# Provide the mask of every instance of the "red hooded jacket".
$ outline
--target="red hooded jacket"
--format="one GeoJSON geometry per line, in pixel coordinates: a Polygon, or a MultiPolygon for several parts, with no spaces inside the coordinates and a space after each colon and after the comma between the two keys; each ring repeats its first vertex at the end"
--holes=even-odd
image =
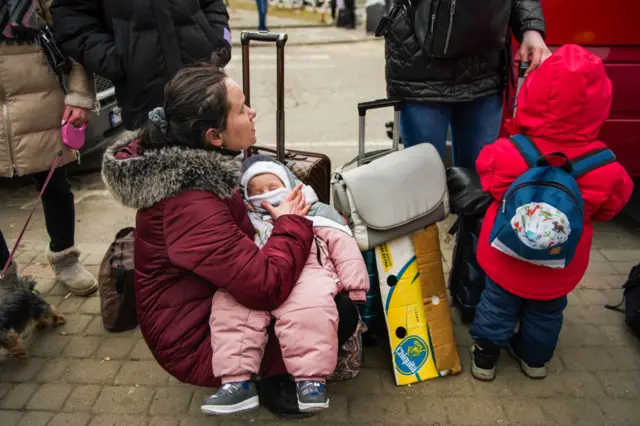
{"type": "MultiPolygon", "coordinates": [[[[155,358],[163,368],[180,381],[205,387],[218,387],[221,383],[212,374],[212,353],[209,317],[218,314],[211,310],[213,296],[218,288],[224,289],[247,308],[272,311],[286,300],[299,276],[309,255],[313,239],[312,222],[302,217],[287,215],[276,220],[272,236],[263,248],[259,249],[253,241],[253,229],[239,191],[240,162],[203,150],[171,148],[140,152],[135,141],[116,144],[107,151],[103,160],[103,178],[112,195],[123,204],[137,209],[135,251],[135,282],[138,318],[142,334],[155,358]]],[[[264,377],[286,373],[277,338],[272,334],[268,341],[260,374],[264,377]]]]}
{"type": "MultiPolygon", "coordinates": [[[[586,174],[577,180],[585,203],[585,227],[572,261],[565,269],[555,269],[534,265],[511,257],[490,246],[489,237],[501,199],[509,187],[528,167],[518,151],[508,139],[500,139],[482,150],[476,163],[484,191],[490,193],[495,200],[486,213],[477,247],[477,260],[488,276],[506,290],[523,298],[548,300],[564,296],[571,292],[581,280],[588,266],[593,233],[592,220],[609,220],[619,213],[631,196],[633,184],[625,169],[616,161],[586,174]]],[[[604,147],[604,143],[596,140],[600,128],[608,116],[611,104],[612,89],[602,61],[595,55],[576,45],[564,45],[526,78],[518,97],[517,114],[508,125],[511,134],[522,133],[530,136],[542,153],[563,152],[571,159],[604,147]]]]}

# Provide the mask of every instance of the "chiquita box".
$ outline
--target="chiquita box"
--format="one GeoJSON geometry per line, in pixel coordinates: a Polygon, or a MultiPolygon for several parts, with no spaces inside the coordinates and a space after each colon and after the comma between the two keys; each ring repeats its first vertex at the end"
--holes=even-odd
{"type": "Polygon", "coordinates": [[[380,283],[380,290],[391,347],[393,367],[397,385],[405,385],[460,372],[461,366],[457,351],[444,279],[437,226],[434,224],[425,230],[415,234],[399,238],[388,243],[376,247],[376,260],[380,283]]]}

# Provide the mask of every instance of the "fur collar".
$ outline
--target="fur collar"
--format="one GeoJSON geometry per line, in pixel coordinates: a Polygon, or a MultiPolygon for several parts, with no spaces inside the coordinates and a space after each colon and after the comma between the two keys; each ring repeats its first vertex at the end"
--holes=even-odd
{"type": "Polygon", "coordinates": [[[174,147],[140,153],[136,153],[139,149],[135,140],[129,138],[115,143],[108,148],[104,154],[102,166],[102,178],[114,198],[126,206],[138,209],[150,207],[159,202],[186,191],[193,190],[201,190],[210,192],[221,198],[230,198],[239,187],[240,169],[241,164],[239,160],[224,156],[215,152],[174,147]]]}

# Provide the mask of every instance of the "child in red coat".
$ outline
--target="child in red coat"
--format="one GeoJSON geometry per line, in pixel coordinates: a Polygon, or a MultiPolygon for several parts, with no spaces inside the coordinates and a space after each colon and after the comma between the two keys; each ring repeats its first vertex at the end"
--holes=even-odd
{"type": "MultiPolygon", "coordinates": [[[[500,139],[481,150],[476,164],[484,191],[489,193],[496,199],[486,213],[477,248],[477,259],[487,276],[486,287],[482,294],[471,330],[471,334],[475,342],[472,348],[472,375],[479,380],[492,380],[495,376],[495,368],[501,348],[506,348],[520,363],[522,370],[528,377],[538,379],[546,377],[546,363],[552,358],[563,322],[563,311],[567,304],[567,296],[581,280],[588,266],[593,233],[592,220],[609,220],[619,213],[631,196],[634,185],[623,167],[614,161],[576,178],[584,201],[584,228],[572,260],[565,268],[559,269],[542,266],[520,260],[492,247],[489,238],[501,201],[510,185],[528,168],[524,158],[509,139],[500,139]],[[514,333],[518,320],[521,324],[518,333],[514,333]]],[[[532,140],[542,155],[560,152],[573,159],[606,147],[597,138],[600,128],[608,117],[611,103],[612,88],[601,59],[577,45],[564,45],[526,78],[519,94],[517,113],[510,125],[513,134],[524,134],[532,140]]]]}

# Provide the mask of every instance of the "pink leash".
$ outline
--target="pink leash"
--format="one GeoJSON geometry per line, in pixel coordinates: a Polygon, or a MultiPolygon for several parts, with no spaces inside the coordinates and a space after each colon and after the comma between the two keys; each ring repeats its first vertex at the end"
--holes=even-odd
{"type": "MultiPolygon", "coordinates": [[[[36,202],[24,226],[6,263],[0,275],[0,279],[4,278],[5,273],[14,257],[16,251],[19,246],[22,239],[30,221],[39,203],[36,202]]],[[[52,176],[52,175],[58,166],[61,160],[63,153],[61,150],[57,155],[57,156],[39,194],[37,201],[39,201],[47,187],[52,176]]]]}

